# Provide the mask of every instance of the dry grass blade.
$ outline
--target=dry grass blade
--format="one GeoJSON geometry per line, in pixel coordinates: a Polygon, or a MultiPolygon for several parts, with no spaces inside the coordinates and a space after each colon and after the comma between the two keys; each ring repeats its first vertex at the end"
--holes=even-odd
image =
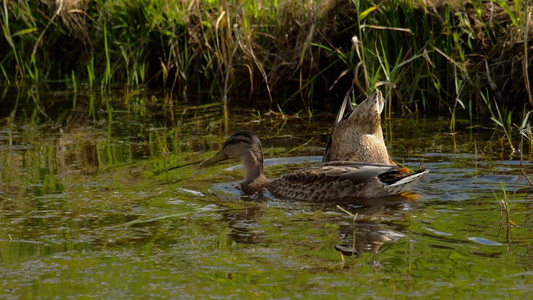
{"type": "Polygon", "coordinates": [[[391,27],[382,26],[372,25],[364,25],[360,27],[363,28],[368,28],[380,30],[384,30],[399,31],[409,33],[410,35],[414,35],[411,29],[407,28],[391,27]]]}
{"type": "Polygon", "coordinates": [[[441,50],[440,49],[435,47],[434,50],[436,51],[444,57],[454,65],[462,71],[460,72],[466,73],[467,70],[464,68],[466,67],[460,64],[445,53],[441,50]]]}
{"type": "Polygon", "coordinates": [[[521,172],[522,174],[526,179],[532,188],[533,188],[533,183],[530,179],[526,172],[524,171],[526,170],[522,170],[521,172]]]}

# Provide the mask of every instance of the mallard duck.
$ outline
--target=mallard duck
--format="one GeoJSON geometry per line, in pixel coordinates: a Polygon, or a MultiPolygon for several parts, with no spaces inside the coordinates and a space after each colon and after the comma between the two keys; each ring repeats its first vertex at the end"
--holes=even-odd
{"type": "Polygon", "coordinates": [[[429,171],[423,170],[413,174],[407,174],[401,171],[397,166],[393,165],[352,162],[333,162],[321,163],[296,171],[273,180],[269,180],[264,176],[263,161],[263,152],[261,142],[254,133],[246,132],[238,132],[229,137],[220,151],[212,157],[202,162],[201,165],[208,165],[228,159],[238,159],[243,163],[245,172],[245,181],[240,184],[241,190],[246,194],[254,194],[266,189],[276,196],[282,198],[312,201],[326,201],[348,197],[381,197],[398,194],[409,191],[416,182],[429,171]]]}
{"type": "Polygon", "coordinates": [[[381,119],[380,115],[384,107],[384,103],[382,94],[378,89],[372,94],[365,100],[355,107],[355,111],[351,106],[349,96],[345,97],[336,119],[332,134],[328,143],[323,159],[324,162],[335,161],[348,161],[385,164],[395,165],[389,155],[384,141],[381,124],[381,119]]]}

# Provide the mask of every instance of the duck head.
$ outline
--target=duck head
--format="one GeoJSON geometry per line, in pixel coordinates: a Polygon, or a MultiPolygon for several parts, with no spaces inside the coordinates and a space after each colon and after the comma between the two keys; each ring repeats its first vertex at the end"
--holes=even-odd
{"type": "Polygon", "coordinates": [[[225,142],[221,150],[210,158],[200,163],[201,166],[210,165],[228,159],[235,159],[239,160],[243,163],[245,172],[245,180],[241,186],[243,190],[250,184],[258,179],[264,178],[263,161],[263,152],[261,143],[258,137],[254,133],[248,132],[238,132],[229,137],[225,142]]]}

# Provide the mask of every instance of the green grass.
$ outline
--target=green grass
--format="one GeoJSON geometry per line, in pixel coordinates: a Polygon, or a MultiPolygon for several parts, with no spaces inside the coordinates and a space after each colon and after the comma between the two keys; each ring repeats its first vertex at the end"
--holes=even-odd
{"type": "Polygon", "coordinates": [[[523,67],[533,63],[530,53],[528,14],[533,10],[528,2],[503,0],[423,3],[416,1],[320,1],[270,0],[261,2],[212,0],[208,1],[116,0],[72,1],[52,2],[4,1],[1,6],[0,24],[5,37],[0,40],[0,82],[7,84],[43,84],[60,81],[75,89],[85,86],[104,90],[115,87],[133,88],[143,86],[164,89],[170,96],[185,99],[199,96],[207,101],[219,101],[227,107],[234,98],[248,98],[251,105],[277,107],[294,111],[304,108],[309,112],[322,105],[327,97],[341,99],[352,84],[356,86],[356,95],[367,93],[382,85],[388,99],[387,113],[440,112],[450,113],[454,119],[457,109],[467,110],[470,116],[491,116],[482,94],[504,106],[519,107],[528,102],[532,104],[528,70],[523,67]]]}

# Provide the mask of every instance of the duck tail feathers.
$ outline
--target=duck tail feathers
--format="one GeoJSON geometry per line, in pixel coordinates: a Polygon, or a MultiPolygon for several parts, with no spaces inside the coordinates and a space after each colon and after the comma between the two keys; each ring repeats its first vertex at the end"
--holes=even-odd
{"type": "Polygon", "coordinates": [[[410,191],[413,187],[423,176],[429,172],[429,169],[423,169],[400,180],[386,187],[388,196],[389,195],[395,195],[410,191]]]}

